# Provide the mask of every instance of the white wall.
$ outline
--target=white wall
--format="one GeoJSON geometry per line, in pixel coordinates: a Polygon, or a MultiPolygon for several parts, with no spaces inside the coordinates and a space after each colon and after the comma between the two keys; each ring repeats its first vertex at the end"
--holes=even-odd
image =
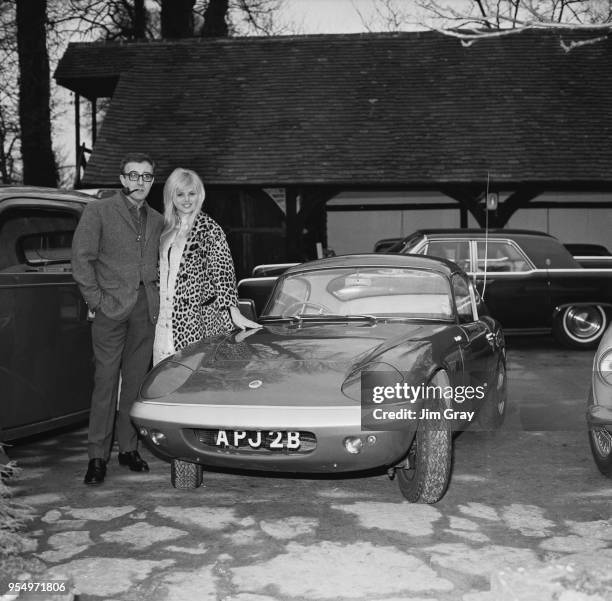
{"type": "MultiPolygon", "coordinates": [[[[446,210],[416,211],[389,210],[371,211],[327,211],[327,229],[328,247],[338,254],[372,251],[376,241],[385,238],[406,236],[419,228],[458,228],[460,224],[459,208],[446,210]]],[[[566,243],[590,243],[601,244],[612,250],[612,209],[556,209],[522,209],[516,212],[505,227],[511,228],[530,229],[550,233],[566,243]]],[[[413,202],[426,203],[453,202],[450,198],[436,193],[341,193],[327,205],[369,204],[413,202]]],[[[577,200],[600,202],[612,200],[612,194],[547,193],[540,196],[535,200],[562,202],[577,200]]],[[[469,227],[479,227],[470,215],[468,222],[469,227]]]]}

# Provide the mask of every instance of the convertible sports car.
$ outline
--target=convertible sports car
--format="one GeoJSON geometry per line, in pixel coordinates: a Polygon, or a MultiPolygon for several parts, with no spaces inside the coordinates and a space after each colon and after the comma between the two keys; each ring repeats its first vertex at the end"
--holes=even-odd
{"type": "Polygon", "coordinates": [[[481,428],[494,429],[502,423],[506,406],[505,340],[499,324],[489,316],[469,279],[454,263],[429,257],[373,254],[336,257],[305,263],[287,270],[277,281],[267,305],[259,319],[263,328],[204,339],[160,363],[148,374],[131,415],[151,450],[171,461],[171,483],[180,489],[200,486],[204,467],[299,473],[335,473],[385,468],[390,477],[397,475],[401,492],[409,501],[435,503],[444,495],[450,475],[453,431],[464,429],[477,419],[481,428]]]}
{"type": "Polygon", "coordinates": [[[606,330],[595,355],[592,373],[591,387],[589,391],[587,405],[587,421],[589,432],[589,440],[593,457],[601,473],[612,478],[612,327],[606,330]]]}

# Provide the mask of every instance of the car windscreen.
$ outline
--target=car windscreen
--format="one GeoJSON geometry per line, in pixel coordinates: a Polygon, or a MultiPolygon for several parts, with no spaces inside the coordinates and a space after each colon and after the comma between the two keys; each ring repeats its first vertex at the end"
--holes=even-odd
{"type": "Polygon", "coordinates": [[[449,281],[441,274],[421,269],[378,267],[342,267],[301,272],[281,277],[272,294],[264,315],[288,317],[308,315],[364,315],[387,316],[441,320],[449,320],[453,318],[449,281]]]}

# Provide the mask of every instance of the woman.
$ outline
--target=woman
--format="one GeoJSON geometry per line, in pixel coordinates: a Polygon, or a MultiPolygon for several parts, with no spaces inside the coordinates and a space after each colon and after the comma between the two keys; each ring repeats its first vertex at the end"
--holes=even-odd
{"type": "Polygon", "coordinates": [[[233,261],[222,229],[214,220],[201,210],[205,196],[204,184],[195,172],[177,167],[167,179],[164,189],[164,226],[160,241],[160,312],[156,327],[153,357],[155,364],[182,348],[203,338],[230,331],[236,327],[240,329],[261,327],[260,325],[242,316],[237,306],[237,296],[233,261]]]}

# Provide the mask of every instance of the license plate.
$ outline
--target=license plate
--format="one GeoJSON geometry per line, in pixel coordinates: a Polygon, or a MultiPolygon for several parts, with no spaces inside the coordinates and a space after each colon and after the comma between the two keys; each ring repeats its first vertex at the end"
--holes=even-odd
{"type": "Polygon", "coordinates": [[[215,437],[215,445],[224,448],[265,448],[281,450],[288,449],[299,449],[300,445],[300,433],[293,431],[252,431],[230,430],[218,430],[215,437]]]}

